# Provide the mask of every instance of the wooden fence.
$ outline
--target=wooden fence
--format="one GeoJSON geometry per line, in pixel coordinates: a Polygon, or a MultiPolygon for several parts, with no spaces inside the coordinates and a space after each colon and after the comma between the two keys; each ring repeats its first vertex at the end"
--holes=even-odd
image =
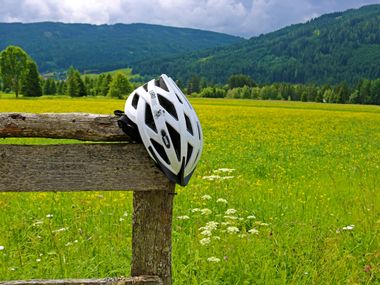
{"type": "Polygon", "coordinates": [[[98,143],[43,145],[16,145],[6,144],[0,145],[0,192],[75,191],[100,191],[125,190],[133,191],[133,217],[131,278],[81,279],[47,280],[13,281],[0,281],[0,285],[31,285],[84,284],[88,285],[113,284],[121,285],[138,284],[171,284],[171,254],[172,210],[175,185],[166,178],[149,157],[143,145],[135,143],[118,128],[116,116],[75,113],[55,114],[0,113],[0,138],[11,137],[31,137],[86,140],[98,143]]]}

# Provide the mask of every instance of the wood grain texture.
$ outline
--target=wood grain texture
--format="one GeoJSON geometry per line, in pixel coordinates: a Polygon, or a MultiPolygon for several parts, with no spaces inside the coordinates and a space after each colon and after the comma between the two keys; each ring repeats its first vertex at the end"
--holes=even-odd
{"type": "Polygon", "coordinates": [[[0,145],[0,192],[65,191],[118,190],[149,191],[158,190],[164,191],[171,188],[171,184],[166,176],[155,165],[142,144],[110,143],[92,144],[40,145],[0,145]]]}
{"type": "Polygon", "coordinates": [[[111,115],[106,115],[79,113],[47,113],[43,114],[21,113],[0,113],[0,137],[34,137],[74,139],[92,141],[127,141],[132,142],[131,138],[124,134],[118,126],[117,121],[118,117],[111,115]]]}
{"type": "Polygon", "coordinates": [[[94,279],[74,279],[52,280],[31,280],[23,281],[25,280],[9,281],[0,281],[0,285],[163,285],[162,281],[159,277],[155,276],[135,276],[137,277],[123,278],[116,278],[94,279]]]}
{"type": "Polygon", "coordinates": [[[147,275],[157,275],[163,280],[163,284],[168,285],[172,284],[171,275],[171,259],[172,245],[171,241],[172,225],[173,196],[175,188],[175,184],[171,184],[167,191],[155,192],[134,192],[133,201],[134,212],[133,217],[132,246],[132,261],[131,270],[132,276],[147,275]]]}

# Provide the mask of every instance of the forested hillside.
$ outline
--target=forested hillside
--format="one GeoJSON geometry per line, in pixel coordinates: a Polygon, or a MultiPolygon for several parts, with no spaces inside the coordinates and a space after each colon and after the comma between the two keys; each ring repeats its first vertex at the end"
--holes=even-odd
{"type": "Polygon", "coordinates": [[[243,73],[250,76],[258,83],[286,82],[297,83],[333,84],[345,81],[351,85],[355,84],[362,78],[374,79],[380,76],[380,5],[371,5],[355,10],[324,15],[303,24],[293,25],[280,30],[229,46],[192,53],[188,55],[167,59],[148,60],[135,66],[135,71],[144,74],[154,75],[162,73],[168,73],[184,82],[188,81],[193,75],[203,77],[208,83],[225,83],[230,75],[243,73]]]}
{"type": "Polygon", "coordinates": [[[0,23],[0,51],[10,45],[21,46],[37,63],[41,72],[58,71],[66,70],[72,65],[82,71],[88,71],[97,72],[133,66],[137,62],[143,60],[150,60],[166,56],[170,56],[207,48],[211,48],[243,41],[241,38],[213,32],[183,28],[178,28],[144,24],[123,24],[109,25],[69,24],[46,22],[29,24],[13,23],[0,23]]]}

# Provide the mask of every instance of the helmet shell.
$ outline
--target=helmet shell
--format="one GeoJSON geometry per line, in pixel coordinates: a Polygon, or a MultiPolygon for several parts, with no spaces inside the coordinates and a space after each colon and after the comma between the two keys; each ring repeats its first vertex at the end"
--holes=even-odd
{"type": "Polygon", "coordinates": [[[191,176],[193,173],[202,153],[203,145],[203,135],[200,122],[193,108],[186,97],[172,79],[163,73],[158,80],[153,79],[144,85],[133,91],[126,101],[125,108],[125,114],[137,127],[143,143],[152,159],[159,165],[161,169],[169,178],[172,181],[183,186],[187,185],[191,176]]]}

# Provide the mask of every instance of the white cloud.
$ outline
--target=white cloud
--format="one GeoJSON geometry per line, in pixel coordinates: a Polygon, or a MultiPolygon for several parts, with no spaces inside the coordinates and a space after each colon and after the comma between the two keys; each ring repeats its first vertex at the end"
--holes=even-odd
{"type": "Polygon", "coordinates": [[[252,0],[127,0],[0,0],[0,22],[23,22],[56,21],[72,23],[76,22],[97,24],[130,23],[140,22],[185,27],[197,28],[222,32],[248,37],[275,30],[290,24],[302,22],[325,13],[353,8],[372,3],[380,3],[380,0],[252,0]]]}

